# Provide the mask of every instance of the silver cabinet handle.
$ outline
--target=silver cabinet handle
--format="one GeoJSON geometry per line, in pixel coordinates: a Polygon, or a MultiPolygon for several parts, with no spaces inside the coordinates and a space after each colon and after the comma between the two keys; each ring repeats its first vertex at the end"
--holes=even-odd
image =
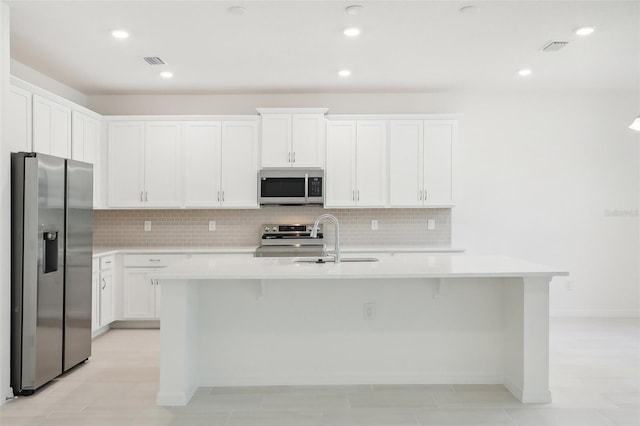
{"type": "Polygon", "coordinates": [[[225,202],[225,192],[223,189],[222,194],[222,202],[225,202]]]}
{"type": "Polygon", "coordinates": [[[148,201],[148,191],[145,191],[145,201],[148,201]]]}
{"type": "Polygon", "coordinates": [[[425,189],[423,192],[423,200],[426,201],[427,199],[427,192],[425,189]]]}
{"type": "Polygon", "coordinates": [[[288,155],[288,163],[291,163],[291,152],[289,152],[288,155]]]}
{"type": "Polygon", "coordinates": [[[152,279],[150,279],[150,284],[153,285],[154,285],[154,280],[152,279]]]}
{"type": "Polygon", "coordinates": [[[352,200],[355,201],[355,190],[352,190],[352,200]]]}
{"type": "Polygon", "coordinates": [[[217,201],[220,202],[220,190],[218,190],[217,193],[217,201]]]}
{"type": "Polygon", "coordinates": [[[149,259],[149,262],[159,262],[162,260],[160,259],[149,259]]]}
{"type": "Polygon", "coordinates": [[[360,192],[361,191],[357,190],[357,201],[361,200],[360,199],[360,192]]]}
{"type": "Polygon", "coordinates": [[[109,260],[104,262],[107,264],[113,263],[111,262],[113,261],[109,260]]]}
{"type": "Polygon", "coordinates": [[[141,191],[140,194],[140,201],[143,202],[144,200],[143,195],[143,191],[141,191]]]}
{"type": "Polygon", "coordinates": [[[103,287],[102,285],[101,289],[105,289],[107,284],[105,279],[103,278],[102,277],[103,287]]]}
{"type": "Polygon", "coordinates": [[[293,155],[293,161],[291,162],[295,163],[296,159],[296,154],[294,150],[293,155]]]}
{"type": "Polygon", "coordinates": [[[422,190],[419,190],[419,200],[422,200],[422,190]]]}

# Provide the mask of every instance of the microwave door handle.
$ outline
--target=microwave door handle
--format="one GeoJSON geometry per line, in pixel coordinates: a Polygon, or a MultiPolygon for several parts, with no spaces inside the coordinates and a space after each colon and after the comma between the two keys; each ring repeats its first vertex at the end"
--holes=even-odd
{"type": "Polygon", "coordinates": [[[306,202],[310,201],[308,199],[308,173],[305,173],[305,180],[304,184],[305,190],[305,202],[306,202]]]}

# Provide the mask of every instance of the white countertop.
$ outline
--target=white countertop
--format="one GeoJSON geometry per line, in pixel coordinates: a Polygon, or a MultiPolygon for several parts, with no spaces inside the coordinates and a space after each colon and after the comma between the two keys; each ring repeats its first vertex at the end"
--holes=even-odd
{"type": "Polygon", "coordinates": [[[544,277],[568,275],[568,272],[560,268],[554,268],[504,256],[486,256],[455,254],[403,253],[398,255],[384,254],[375,254],[379,262],[327,263],[323,264],[309,263],[294,263],[292,258],[249,258],[245,256],[230,256],[223,258],[196,258],[183,261],[153,273],[152,278],[163,279],[254,279],[258,280],[325,279],[396,278],[450,278],[473,277],[544,277]]]}
{"type": "MultiPolygon", "coordinates": [[[[109,248],[95,248],[92,256],[97,257],[114,254],[145,254],[149,253],[158,254],[172,253],[183,254],[232,254],[236,253],[241,254],[249,253],[253,254],[258,246],[239,246],[227,247],[221,246],[219,247],[207,247],[201,248],[179,247],[155,248],[134,247],[117,249],[109,248]]],[[[462,253],[465,249],[446,247],[368,247],[347,246],[341,248],[341,252],[346,253],[462,253]]],[[[326,248],[330,250],[334,247],[330,246],[326,248]]]]}

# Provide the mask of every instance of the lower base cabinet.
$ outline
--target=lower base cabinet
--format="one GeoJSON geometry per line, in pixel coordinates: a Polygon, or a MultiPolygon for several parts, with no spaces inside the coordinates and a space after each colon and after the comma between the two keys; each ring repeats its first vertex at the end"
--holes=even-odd
{"type": "Polygon", "coordinates": [[[122,294],[122,320],[155,320],[160,318],[160,284],[158,280],[150,278],[156,270],[186,259],[187,254],[126,254],[124,260],[122,294]]]}
{"type": "Polygon", "coordinates": [[[149,273],[153,272],[157,268],[126,268],[124,273],[123,302],[123,315],[124,319],[159,319],[160,286],[156,280],[149,278],[149,273]]]}
{"type": "Polygon", "coordinates": [[[92,333],[110,324],[115,320],[114,309],[114,285],[115,255],[108,255],[106,256],[94,258],[93,262],[92,283],[92,333]]]}

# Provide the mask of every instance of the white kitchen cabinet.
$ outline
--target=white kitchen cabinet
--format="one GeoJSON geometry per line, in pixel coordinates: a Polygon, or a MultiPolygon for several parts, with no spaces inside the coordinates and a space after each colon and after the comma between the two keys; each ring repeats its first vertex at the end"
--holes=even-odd
{"type": "Polygon", "coordinates": [[[123,293],[123,308],[122,317],[126,320],[147,320],[158,319],[160,314],[160,282],[155,279],[150,279],[150,275],[159,268],[165,267],[187,258],[187,255],[181,254],[132,254],[124,256],[123,283],[122,289],[123,293]]]}
{"type": "Polygon", "coordinates": [[[159,287],[156,280],[149,278],[148,274],[157,268],[125,268],[124,276],[123,297],[123,319],[153,319],[158,318],[156,311],[156,292],[159,287]]]}
{"type": "Polygon", "coordinates": [[[99,320],[100,327],[106,326],[114,321],[114,274],[113,270],[100,271],[100,322],[99,320]]]}
{"type": "Polygon", "coordinates": [[[390,207],[410,207],[415,206],[438,207],[453,206],[453,151],[457,134],[457,120],[392,120],[390,124],[390,159],[389,163],[390,171],[390,207]]]}
{"type": "Polygon", "coordinates": [[[257,207],[257,183],[256,179],[258,168],[258,124],[254,121],[217,121],[213,122],[185,122],[184,153],[184,207],[257,207]]]}
{"type": "Polygon", "coordinates": [[[5,123],[7,127],[6,141],[9,147],[10,152],[28,152],[32,151],[32,96],[31,92],[22,89],[11,85],[9,92],[5,123]]]}
{"type": "Polygon", "coordinates": [[[33,151],[43,153],[65,158],[69,158],[71,154],[71,109],[37,95],[33,95],[32,104],[33,111],[32,115],[33,125],[33,151]]]}
{"type": "Polygon", "coordinates": [[[382,207],[386,205],[386,181],[387,177],[386,168],[387,134],[386,121],[378,120],[360,120],[356,121],[334,121],[327,124],[326,198],[325,207],[382,207]]]}
{"type": "Polygon", "coordinates": [[[71,144],[72,148],[71,155],[72,159],[89,163],[94,164],[96,163],[98,147],[98,142],[100,131],[100,122],[97,120],[85,114],[76,111],[72,111],[72,140],[71,144]]]}
{"type": "Polygon", "coordinates": [[[324,155],[326,132],[326,121],[324,113],[310,114],[280,114],[262,113],[262,139],[261,143],[262,153],[262,167],[322,167],[324,163],[324,155]]]}
{"type": "Polygon", "coordinates": [[[130,122],[109,122],[108,143],[108,207],[150,207],[161,208],[180,207],[182,203],[181,196],[181,122],[130,122]]]}

